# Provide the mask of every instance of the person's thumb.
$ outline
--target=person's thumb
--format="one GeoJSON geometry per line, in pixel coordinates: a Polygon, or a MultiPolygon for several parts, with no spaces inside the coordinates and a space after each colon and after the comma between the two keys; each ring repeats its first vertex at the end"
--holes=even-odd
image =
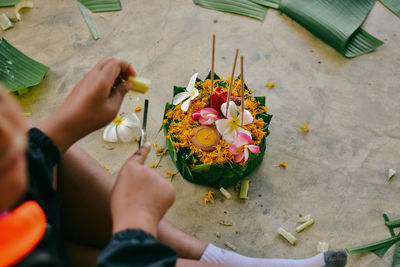
{"type": "Polygon", "coordinates": [[[151,150],[151,144],[148,142],[147,142],[141,146],[133,155],[130,160],[134,161],[140,164],[144,164],[148,155],[151,150]]]}

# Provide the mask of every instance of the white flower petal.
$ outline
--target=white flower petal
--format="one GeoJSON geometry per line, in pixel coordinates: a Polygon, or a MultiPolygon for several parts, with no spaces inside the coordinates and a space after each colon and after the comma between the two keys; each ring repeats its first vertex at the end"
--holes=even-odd
{"type": "Polygon", "coordinates": [[[140,120],[137,116],[136,114],[129,114],[124,117],[123,116],[123,120],[121,124],[123,126],[125,126],[131,128],[135,128],[139,127],[140,129],[140,120]]]}
{"type": "Polygon", "coordinates": [[[237,136],[237,132],[234,130],[232,130],[228,128],[224,131],[223,136],[223,138],[226,142],[231,143],[233,143],[237,136]]]}
{"type": "MultiPolygon", "coordinates": [[[[234,102],[232,101],[230,101],[229,104],[228,115],[228,119],[234,117],[236,118],[237,116],[238,108],[234,102]]],[[[226,102],[221,105],[221,111],[226,118],[226,102]]]]}
{"type": "Polygon", "coordinates": [[[194,88],[193,91],[194,95],[193,93],[193,96],[190,97],[190,100],[192,100],[196,98],[199,94],[199,93],[198,89],[194,88]]]}
{"type": "Polygon", "coordinates": [[[133,140],[135,136],[134,134],[134,130],[133,129],[122,125],[118,125],[116,129],[117,134],[119,138],[122,142],[129,142],[133,140]]]}
{"type": "Polygon", "coordinates": [[[118,140],[116,130],[116,125],[114,123],[110,123],[105,129],[103,133],[103,140],[107,142],[111,142],[116,143],[118,140]]]}
{"type": "Polygon", "coordinates": [[[181,110],[185,111],[185,113],[188,109],[190,104],[190,99],[187,99],[181,106],[181,110]]]}
{"type": "Polygon", "coordinates": [[[226,119],[220,119],[215,122],[217,130],[218,130],[218,132],[222,135],[224,132],[228,127],[228,120],[226,119]]]}
{"type": "Polygon", "coordinates": [[[173,99],[173,105],[176,105],[180,103],[187,98],[190,97],[190,93],[188,92],[182,92],[175,95],[175,97],[173,99]]]}
{"type": "MultiPolygon", "coordinates": [[[[253,121],[253,117],[251,113],[248,110],[244,110],[243,115],[243,125],[246,125],[252,122],[253,121]]],[[[242,116],[241,111],[238,116],[239,118],[240,124],[242,121],[242,116]]]]}
{"type": "Polygon", "coordinates": [[[186,89],[189,92],[193,92],[191,91],[195,88],[195,84],[198,74],[199,73],[195,73],[191,78],[186,89]]]}

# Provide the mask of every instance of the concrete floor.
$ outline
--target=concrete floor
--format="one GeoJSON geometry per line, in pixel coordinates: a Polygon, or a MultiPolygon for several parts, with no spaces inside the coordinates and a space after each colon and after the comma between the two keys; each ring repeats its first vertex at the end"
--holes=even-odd
{"type": "MultiPolygon", "coordinates": [[[[400,170],[400,100],[398,76],[400,69],[400,20],[377,2],[363,28],[386,43],[373,53],[348,60],[322,42],[292,20],[276,11],[269,9],[264,23],[245,17],[204,9],[194,5],[191,0],[148,0],[136,1],[122,0],[123,11],[91,15],[101,39],[93,41],[75,1],[71,0],[35,0],[35,8],[23,12],[23,20],[12,29],[2,34],[9,42],[33,58],[51,67],[44,82],[19,99],[25,112],[31,112],[33,117],[41,119],[55,110],[77,82],[103,56],[114,56],[130,61],[140,75],[152,79],[152,89],[145,95],[130,92],[120,111],[127,112],[150,98],[149,127],[149,140],[164,144],[163,136],[158,134],[165,102],[171,100],[173,84],[185,86],[193,72],[199,72],[202,78],[209,72],[211,33],[217,36],[216,59],[216,72],[225,77],[230,74],[235,49],[239,48],[246,61],[245,70],[248,84],[257,95],[265,95],[270,112],[274,115],[265,158],[261,166],[252,174],[248,201],[239,200],[233,188],[229,189],[234,196],[234,200],[225,200],[218,192],[216,203],[208,205],[203,204],[201,196],[211,188],[187,183],[178,174],[172,182],[177,192],[176,203],[166,216],[184,230],[203,240],[223,247],[226,240],[235,245],[240,253],[257,257],[286,257],[301,258],[315,255],[318,241],[327,241],[332,249],[351,247],[386,238],[390,235],[383,222],[382,213],[386,213],[393,219],[400,218],[400,176],[386,183],[388,167],[400,170]],[[299,214],[310,214],[316,219],[315,225],[297,235],[297,246],[292,246],[275,234],[280,225],[293,233],[299,214]],[[308,122],[312,131],[305,135],[298,128],[308,122]],[[219,220],[233,221],[233,227],[220,226],[219,220]],[[268,79],[277,85],[269,90],[264,85],[268,79]],[[289,162],[285,170],[274,166],[283,161],[289,162]],[[218,231],[223,235],[220,239],[214,235],[218,231]]],[[[114,174],[136,149],[136,144],[109,145],[102,142],[102,129],[79,142],[87,151],[114,174]]],[[[393,248],[381,259],[370,253],[351,257],[348,266],[391,266],[393,248]]],[[[170,159],[165,156],[158,171],[164,177],[166,171],[176,171],[170,159]]],[[[147,163],[155,163],[159,158],[152,152],[147,163]]],[[[0,12],[12,13],[12,9],[1,9],[0,12]]]]}

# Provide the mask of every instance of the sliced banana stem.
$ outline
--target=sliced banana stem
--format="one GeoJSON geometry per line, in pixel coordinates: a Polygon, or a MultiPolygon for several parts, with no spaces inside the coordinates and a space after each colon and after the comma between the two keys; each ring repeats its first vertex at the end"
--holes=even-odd
{"type": "Polygon", "coordinates": [[[24,8],[33,8],[33,1],[31,0],[23,0],[16,4],[15,7],[15,14],[18,21],[21,21],[21,17],[19,11],[24,8]]]}
{"type": "Polygon", "coordinates": [[[298,233],[302,231],[313,224],[314,224],[315,220],[313,219],[310,220],[296,227],[296,232],[298,233]]]}
{"type": "Polygon", "coordinates": [[[232,196],[227,190],[222,187],[221,186],[220,191],[227,199],[231,199],[232,197],[232,196]]]}
{"type": "Polygon", "coordinates": [[[295,245],[297,241],[297,238],[290,233],[286,231],[286,230],[281,227],[278,229],[278,233],[286,239],[290,244],[295,245]]]}
{"type": "Polygon", "coordinates": [[[236,246],[233,245],[227,241],[225,242],[225,246],[226,246],[232,250],[235,251],[237,250],[236,246]]]}
{"type": "Polygon", "coordinates": [[[149,90],[151,82],[147,79],[142,77],[135,77],[131,76],[127,78],[133,85],[132,90],[139,92],[144,94],[145,93],[149,90]]]}
{"type": "Polygon", "coordinates": [[[13,24],[12,23],[6,14],[4,14],[4,13],[0,15],[0,25],[1,29],[5,31],[6,30],[13,27],[13,24]]]}
{"type": "Polygon", "coordinates": [[[248,194],[249,184],[249,180],[245,179],[244,180],[243,179],[241,183],[240,194],[240,199],[248,199],[248,194]]]}
{"type": "Polygon", "coordinates": [[[312,215],[309,214],[305,215],[301,217],[297,220],[297,223],[304,223],[310,220],[311,220],[311,216],[312,215]]]}
{"type": "Polygon", "coordinates": [[[329,244],[325,242],[318,242],[317,249],[318,252],[324,252],[328,251],[329,247],[329,244]]]}

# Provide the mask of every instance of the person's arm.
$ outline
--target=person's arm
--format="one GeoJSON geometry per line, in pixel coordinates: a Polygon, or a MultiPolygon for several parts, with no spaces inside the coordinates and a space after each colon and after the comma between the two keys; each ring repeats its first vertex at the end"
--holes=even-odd
{"type": "Polygon", "coordinates": [[[104,267],[121,266],[175,266],[177,258],[176,252],[170,247],[160,242],[156,239],[159,224],[164,215],[175,199],[175,195],[173,187],[166,179],[160,176],[155,171],[143,165],[147,156],[151,149],[151,145],[146,143],[127,161],[121,169],[113,189],[110,202],[113,222],[113,236],[110,242],[103,251],[98,261],[98,266],[104,267]]]}
{"type": "Polygon", "coordinates": [[[130,76],[135,76],[136,74],[132,67],[126,62],[111,57],[100,60],[83,78],[75,87],[62,104],[54,113],[38,124],[38,128],[51,138],[62,154],[74,143],[88,134],[104,126],[115,118],[118,112],[124,96],[131,88],[132,84],[126,80],[130,76]]]}

